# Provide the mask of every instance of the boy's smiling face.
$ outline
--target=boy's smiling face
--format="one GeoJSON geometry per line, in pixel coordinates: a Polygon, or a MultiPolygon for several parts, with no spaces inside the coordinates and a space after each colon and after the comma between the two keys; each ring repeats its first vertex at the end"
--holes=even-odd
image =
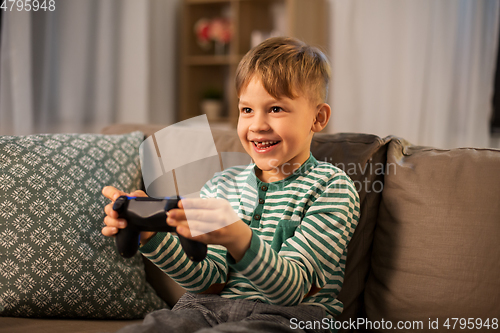
{"type": "Polygon", "coordinates": [[[244,148],[261,171],[256,174],[263,182],[271,182],[283,179],[290,175],[309,158],[311,140],[314,133],[324,128],[330,115],[330,107],[326,104],[314,105],[311,101],[302,95],[293,99],[284,96],[278,99],[270,95],[266,90],[259,79],[254,76],[242,90],[239,97],[239,107],[238,134],[244,148]],[[325,107],[327,109],[326,122],[323,123],[316,118],[324,118],[325,107]]]}

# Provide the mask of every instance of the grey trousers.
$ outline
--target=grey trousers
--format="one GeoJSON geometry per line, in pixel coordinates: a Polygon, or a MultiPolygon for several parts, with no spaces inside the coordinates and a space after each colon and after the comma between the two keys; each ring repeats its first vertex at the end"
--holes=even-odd
{"type": "Polygon", "coordinates": [[[247,332],[283,332],[292,333],[309,332],[329,332],[321,329],[311,330],[299,330],[296,325],[291,325],[291,318],[294,322],[307,321],[320,321],[326,317],[326,311],[322,308],[315,306],[305,305],[289,306],[291,307],[272,305],[246,300],[238,300],[223,298],[218,295],[193,294],[186,292],[171,310],[165,309],[156,311],[147,315],[142,324],[128,326],[118,331],[120,333],[139,333],[146,332],[150,333],[169,332],[190,333],[194,332],[209,333],[224,332],[228,333],[247,332]]]}

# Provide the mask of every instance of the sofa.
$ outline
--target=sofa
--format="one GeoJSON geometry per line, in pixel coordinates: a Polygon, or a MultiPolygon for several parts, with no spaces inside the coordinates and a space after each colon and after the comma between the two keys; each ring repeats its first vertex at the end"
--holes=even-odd
{"type": "MultiPolygon", "coordinates": [[[[317,160],[329,162],[342,169],[352,178],[360,197],[360,221],[349,245],[343,287],[338,297],[343,301],[344,311],[337,319],[339,332],[420,332],[461,331],[487,332],[499,330],[500,304],[500,150],[477,148],[438,149],[413,145],[401,138],[349,133],[329,134],[314,135],[310,149],[317,160]]],[[[87,227],[84,222],[74,222],[80,226],[78,233],[66,228],[60,241],[56,230],[44,233],[35,226],[42,225],[50,212],[36,219],[36,207],[14,208],[10,194],[21,180],[13,179],[7,192],[0,188],[0,237],[7,239],[0,242],[0,332],[112,332],[122,327],[139,321],[150,309],[173,306],[184,290],[139,255],[124,264],[118,256],[112,253],[113,243],[103,243],[95,232],[100,226],[87,227]],[[31,242],[40,243],[41,255],[48,253],[43,268],[59,269],[65,274],[49,273],[34,282],[30,280],[31,270],[40,271],[39,263],[14,255],[31,242]],[[115,279],[121,279],[119,270],[99,276],[103,259],[89,248],[95,243],[103,247],[107,258],[115,258],[112,264],[121,267],[126,278],[137,277],[141,282],[113,292],[115,279]],[[90,232],[88,244],[72,256],[86,255],[90,261],[72,259],[67,254],[78,245],[55,251],[52,244],[85,239],[90,232]],[[62,294],[50,294],[56,282],[46,286],[49,274],[66,280],[71,287],[62,294]],[[24,216],[33,220],[28,227],[10,217],[14,209],[28,211],[24,216]],[[54,305],[66,302],[77,307],[72,311],[54,305]],[[93,277],[81,267],[97,268],[93,277]],[[138,310],[135,318],[134,305],[149,303],[138,310]],[[34,230],[29,237],[23,230],[29,227],[34,230]],[[112,300],[115,295],[121,295],[125,299],[112,300]],[[29,281],[40,284],[31,288],[29,281]],[[45,306],[44,310],[36,309],[41,304],[45,306]],[[114,305],[122,311],[117,315],[114,305]]],[[[84,159],[89,150],[70,161],[46,188],[53,188],[49,194],[60,192],[58,197],[73,196],[79,200],[66,204],[66,209],[73,207],[97,220],[103,218],[101,210],[106,202],[96,187],[100,181],[132,188],[140,186],[136,153],[134,149],[144,136],[148,136],[165,127],[160,125],[119,124],[104,128],[98,139],[113,142],[99,144],[90,136],[73,140],[62,137],[38,139],[25,145],[28,152],[33,148],[42,159],[18,157],[22,152],[7,141],[0,142],[0,185],[11,171],[26,173],[44,163],[42,155],[52,156],[35,142],[63,151],[54,161],[71,156],[73,148],[82,146],[109,154],[99,160],[84,159]],[[66,193],[57,186],[64,182],[72,163],[80,169],[87,167],[93,180],[81,181],[66,193]],[[97,201],[90,206],[75,193],[82,188],[93,192],[97,201]],[[129,174],[129,178],[118,175],[106,176],[107,170],[129,174]],[[123,170],[114,161],[128,160],[129,165],[123,170]]],[[[218,152],[244,152],[235,132],[212,129],[218,152]]],[[[24,201],[37,203],[37,197],[27,198],[19,196],[24,201]]],[[[44,196],[47,189],[40,188],[37,195],[44,196]]],[[[69,221],[79,220],[77,215],[68,217],[69,221]]]]}

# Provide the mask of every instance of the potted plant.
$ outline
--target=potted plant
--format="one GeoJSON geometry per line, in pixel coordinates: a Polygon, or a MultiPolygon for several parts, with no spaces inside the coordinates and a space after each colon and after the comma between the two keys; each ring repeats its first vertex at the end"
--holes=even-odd
{"type": "Polygon", "coordinates": [[[209,87],[203,92],[201,101],[200,106],[202,113],[206,114],[209,120],[216,120],[220,118],[222,114],[223,106],[223,93],[220,89],[213,87],[209,87]]]}

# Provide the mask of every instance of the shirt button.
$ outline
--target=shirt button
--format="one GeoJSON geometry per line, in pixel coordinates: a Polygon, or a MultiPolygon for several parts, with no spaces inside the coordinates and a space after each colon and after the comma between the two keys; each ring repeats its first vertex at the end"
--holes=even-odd
{"type": "Polygon", "coordinates": [[[259,204],[263,204],[264,203],[264,199],[259,198],[261,199],[259,199],[259,204]]]}
{"type": "Polygon", "coordinates": [[[260,220],[261,218],[261,216],[257,214],[258,215],[254,215],[254,219],[256,220],[260,220]]]}
{"type": "Polygon", "coordinates": [[[264,185],[262,186],[261,187],[262,192],[263,191],[267,191],[268,187],[264,185]]]}

